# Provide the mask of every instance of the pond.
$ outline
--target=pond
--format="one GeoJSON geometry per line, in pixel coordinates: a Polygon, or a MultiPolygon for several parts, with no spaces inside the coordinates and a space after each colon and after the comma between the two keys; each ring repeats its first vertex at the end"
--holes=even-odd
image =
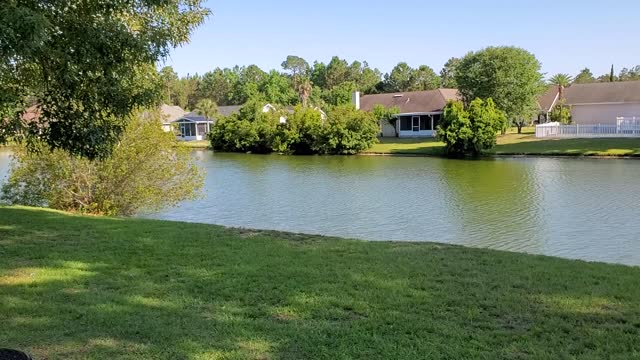
{"type": "MultiPolygon", "coordinates": [[[[207,173],[203,199],[181,203],[179,207],[141,216],[152,218],[218,224],[228,226],[279,230],[374,240],[429,241],[640,266],[640,161],[620,159],[536,158],[506,158],[476,161],[413,157],[323,156],[298,157],[271,155],[219,154],[197,150],[194,154],[207,173]]],[[[9,160],[0,151],[0,174],[9,160]]]]}

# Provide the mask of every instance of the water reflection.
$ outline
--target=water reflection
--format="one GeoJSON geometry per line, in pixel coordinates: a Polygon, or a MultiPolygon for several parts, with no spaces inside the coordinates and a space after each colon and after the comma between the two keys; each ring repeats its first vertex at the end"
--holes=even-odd
{"type": "Polygon", "coordinates": [[[527,161],[484,160],[480,161],[442,161],[442,187],[447,190],[449,210],[448,218],[457,222],[456,242],[467,245],[486,247],[499,247],[506,250],[536,253],[541,253],[545,240],[544,234],[536,230],[544,227],[545,214],[537,198],[541,193],[534,168],[527,161]],[[516,240],[525,238],[527,241],[516,240]]]}

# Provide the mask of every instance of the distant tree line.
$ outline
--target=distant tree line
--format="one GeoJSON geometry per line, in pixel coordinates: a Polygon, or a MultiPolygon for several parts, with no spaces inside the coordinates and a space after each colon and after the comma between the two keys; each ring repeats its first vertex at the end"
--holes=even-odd
{"type": "Polygon", "coordinates": [[[200,75],[196,74],[179,77],[172,67],[165,67],[159,71],[163,86],[163,99],[166,103],[180,106],[186,109],[194,109],[201,99],[213,100],[219,106],[244,104],[250,100],[259,100],[270,103],[283,105],[310,104],[321,107],[342,105],[350,102],[353,91],[357,90],[365,94],[427,90],[436,89],[442,87],[455,88],[455,70],[461,59],[451,58],[438,75],[430,66],[422,65],[414,68],[403,62],[394,67],[391,72],[384,74],[376,68],[371,68],[367,62],[354,61],[350,63],[336,56],[327,64],[323,62],[308,63],[305,59],[295,56],[288,56],[282,64],[282,69],[266,71],[255,65],[218,68],[200,75]]]}
{"type": "Polygon", "coordinates": [[[549,80],[550,84],[556,85],[560,85],[557,80],[562,78],[562,86],[568,86],[572,84],[578,84],[602,82],[640,81],[640,64],[629,68],[623,67],[616,76],[614,65],[612,65],[610,72],[596,77],[594,75],[590,69],[585,67],[574,77],[568,74],[554,74],[549,80]]]}

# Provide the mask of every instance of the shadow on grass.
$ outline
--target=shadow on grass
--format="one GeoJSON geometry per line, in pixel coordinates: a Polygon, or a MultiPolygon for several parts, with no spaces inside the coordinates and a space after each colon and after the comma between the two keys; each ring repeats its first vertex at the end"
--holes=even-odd
{"type": "Polygon", "coordinates": [[[626,358],[640,351],[640,311],[639,268],[589,263],[435,244],[372,243],[284,233],[226,229],[210,225],[83,217],[33,209],[0,207],[0,265],[0,345],[28,350],[39,358],[94,359],[133,358],[202,359],[222,357],[239,359],[362,358],[626,358]]]}

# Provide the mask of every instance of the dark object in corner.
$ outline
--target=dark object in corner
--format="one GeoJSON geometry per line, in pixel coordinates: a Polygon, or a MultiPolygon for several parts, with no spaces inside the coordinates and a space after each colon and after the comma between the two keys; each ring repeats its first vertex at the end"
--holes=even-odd
{"type": "Polygon", "coordinates": [[[9,349],[0,349],[0,360],[33,360],[32,357],[25,353],[21,351],[9,349]]]}

